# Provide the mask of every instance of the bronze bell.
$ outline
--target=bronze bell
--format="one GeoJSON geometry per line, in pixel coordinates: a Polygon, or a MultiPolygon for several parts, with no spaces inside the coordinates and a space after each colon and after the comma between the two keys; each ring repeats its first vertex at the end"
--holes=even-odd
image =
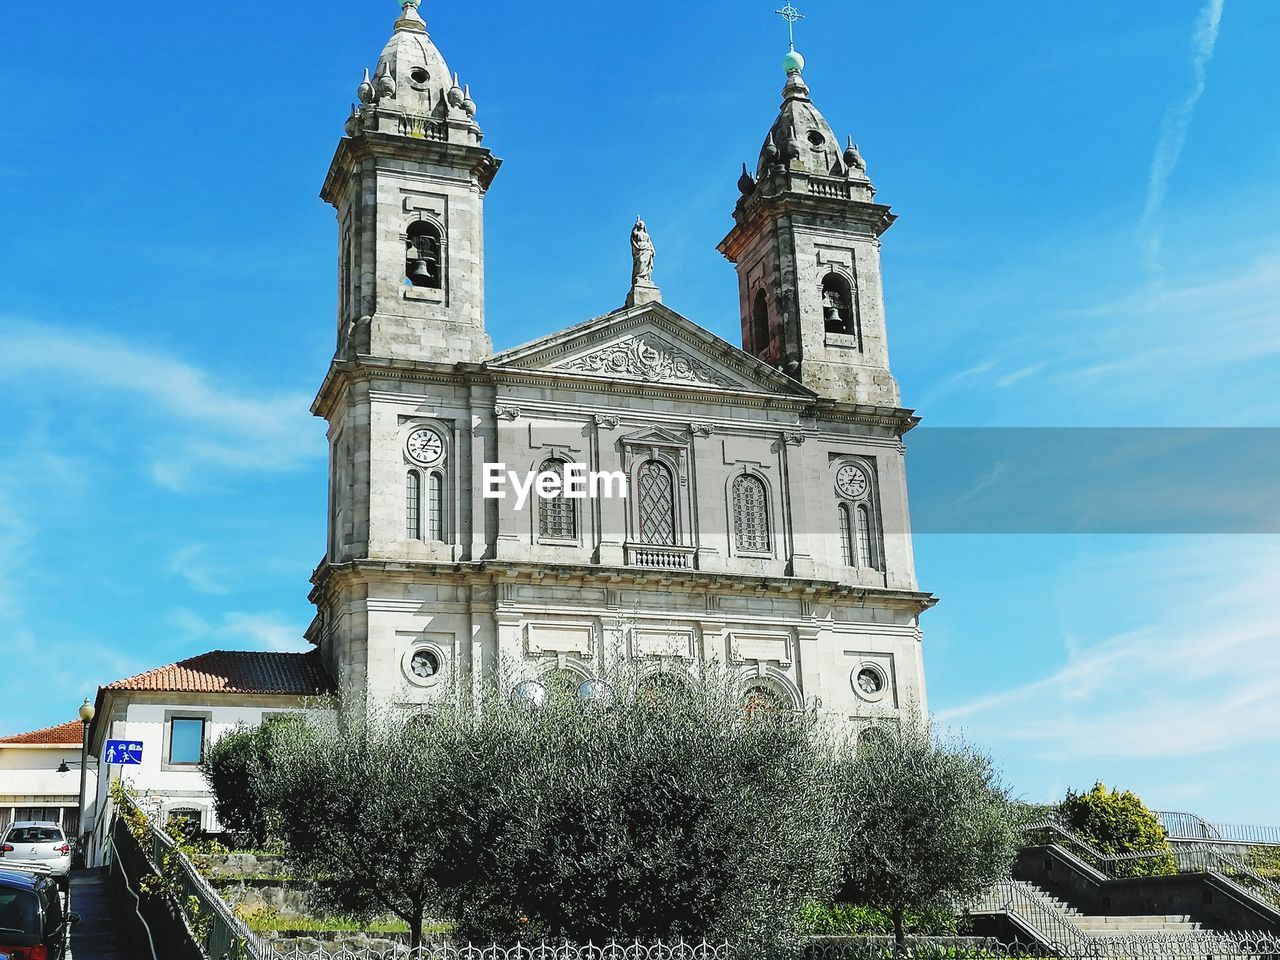
{"type": "Polygon", "coordinates": [[[434,273],[428,260],[424,259],[415,259],[408,274],[410,281],[416,286],[428,286],[432,284],[434,280],[434,273]]]}

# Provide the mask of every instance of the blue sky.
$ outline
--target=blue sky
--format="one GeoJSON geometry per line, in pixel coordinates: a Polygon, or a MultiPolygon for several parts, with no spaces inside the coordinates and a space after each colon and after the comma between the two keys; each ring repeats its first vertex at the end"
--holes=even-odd
{"type": "MultiPolygon", "coordinates": [[[[223,4],[7,5],[0,15],[0,79],[14,95],[0,141],[0,609],[0,731],[7,733],[64,720],[98,683],[213,648],[295,649],[310,615],[306,582],[324,544],[324,430],[306,411],[333,347],[334,215],[316,196],[364,67],[373,65],[396,13],[392,3],[223,4]]],[[[1280,427],[1280,192],[1280,128],[1274,122],[1280,6],[1272,0],[1170,0],[1141,4],[811,0],[797,34],[816,102],[839,132],[855,135],[883,199],[901,215],[883,247],[892,354],[905,399],[934,427],[1280,427]]],[[[1279,822],[1276,753],[1280,732],[1280,540],[1271,536],[925,535],[916,540],[920,582],[943,600],[925,619],[930,708],[992,750],[1017,794],[1040,801],[1101,779],[1138,790],[1154,805],[1234,820],[1279,822]]],[[[488,143],[506,163],[487,201],[488,325],[499,349],[619,306],[629,284],[628,228],[643,213],[658,248],[657,276],[669,304],[725,338],[736,339],[736,279],[714,247],[728,230],[741,161],[753,161],[778,104],[786,30],[768,2],[533,5],[426,1],[422,12],[451,66],[471,85],[488,143]]]]}

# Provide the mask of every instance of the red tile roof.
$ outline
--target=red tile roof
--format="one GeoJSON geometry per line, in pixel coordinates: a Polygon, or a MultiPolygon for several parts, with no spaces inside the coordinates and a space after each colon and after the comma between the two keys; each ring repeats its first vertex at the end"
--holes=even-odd
{"type": "Polygon", "coordinates": [[[73,720],[59,725],[8,737],[0,738],[0,744],[53,745],[80,745],[83,734],[82,723],[78,720],[73,720]]]}
{"type": "Polygon", "coordinates": [[[336,688],[320,659],[318,650],[305,653],[278,653],[214,651],[106,685],[102,690],[229,694],[274,694],[303,696],[334,693],[336,688]]]}

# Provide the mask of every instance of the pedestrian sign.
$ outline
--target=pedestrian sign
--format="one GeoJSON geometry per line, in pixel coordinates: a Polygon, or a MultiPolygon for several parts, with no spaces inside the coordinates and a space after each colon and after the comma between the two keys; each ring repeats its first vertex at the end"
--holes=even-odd
{"type": "Polygon", "coordinates": [[[117,740],[108,740],[105,745],[103,758],[107,764],[138,765],[142,764],[143,746],[139,741],[117,740]]]}

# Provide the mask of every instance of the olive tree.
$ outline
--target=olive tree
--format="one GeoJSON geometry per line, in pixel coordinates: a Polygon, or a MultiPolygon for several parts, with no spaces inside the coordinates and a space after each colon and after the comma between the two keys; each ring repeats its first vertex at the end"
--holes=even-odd
{"type": "Polygon", "coordinates": [[[659,684],[623,674],[606,678],[606,695],[583,705],[571,692],[530,705],[493,689],[475,705],[459,698],[412,719],[395,710],[349,711],[303,738],[275,740],[277,782],[264,790],[278,811],[286,854],[297,871],[312,878],[324,904],[356,916],[392,913],[410,924],[412,944],[419,944],[424,915],[452,919],[459,939],[483,940],[707,937],[770,947],[795,937],[803,903],[829,897],[837,880],[828,753],[811,714],[791,710],[744,709],[741,690],[731,677],[714,673],[699,681],[659,684]]]}
{"type": "Polygon", "coordinates": [[[508,708],[474,711],[449,702],[426,716],[406,716],[402,711],[373,707],[313,721],[307,735],[276,738],[273,744],[275,781],[258,787],[273,808],[286,858],[297,873],[312,880],[313,907],[365,919],[391,914],[409,924],[411,946],[420,945],[426,916],[439,914],[451,889],[476,879],[489,848],[521,848],[521,820],[510,813],[526,808],[531,792],[525,752],[538,740],[536,717],[508,708]]]}
{"type": "Polygon", "coordinates": [[[1018,814],[988,757],[962,740],[937,738],[924,724],[874,727],[856,743],[846,742],[836,767],[837,822],[842,835],[840,864],[844,882],[841,898],[883,909],[892,919],[896,944],[905,942],[905,918],[909,912],[954,908],[972,901],[994,882],[1009,876],[1016,849],[1018,814]]]}
{"type": "Polygon", "coordinates": [[[282,736],[307,736],[306,722],[299,715],[284,714],[267,717],[259,727],[241,726],[217,739],[206,752],[201,764],[201,770],[213,793],[217,816],[237,845],[259,847],[268,845],[276,831],[273,821],[275,808],[271,801],[270,791],[277,778],[275,740],[282,736]]]}
{"type": "Polygon", "coordinates": [[[804,903],[830,895],[836,881],[827,752],[813,716],[761,700],[744,710],[743,691],[728,677],[712,673],[695,682],[615,677],[610,706],[583,709],[568,697],[544,707],[548,734],[540,741],[531,817],[525,817],[527,843],[512,855],[496,852],[481,883],[458,891],[454,912],[469,935],[500,937],[521,933],[574,940],[685,938],[723,939],[767,949],[794,941],[804,903]]]}

